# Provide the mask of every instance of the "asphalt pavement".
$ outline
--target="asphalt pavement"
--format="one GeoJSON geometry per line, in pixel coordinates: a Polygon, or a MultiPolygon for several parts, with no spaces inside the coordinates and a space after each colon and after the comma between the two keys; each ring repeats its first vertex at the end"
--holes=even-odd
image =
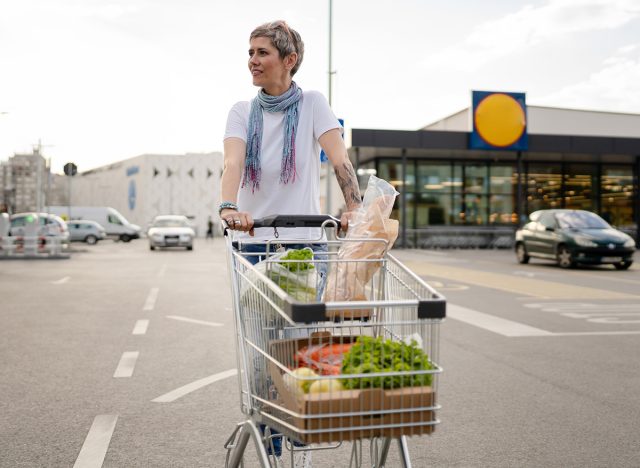
{"type": "MultiPolygon", "coordinates": [[[[242,417],[239,407],[232,306],[223,241],[218,237],[213,241],[198,240],[192,252],[174,250],[150,251],[144,239],[128,243],[102,242],[95,246],[76,244],[70,260],[0,261],[0,356],[0,467],[62,466],[147,467],[224,467],[224,442],[242,417]]],[[[518,265],[511,250],[401,251],[392,252],[448,298],[448,317],[441,329],[441,363],[445,370],[439,386],[440,424],[433,435],[408,439],[414,467],[511,467],[638,466],[640,422],[640,292],[640,270],[636,264],[626,272],[603,266],[564,271],[547,262],[518,265]]],[[[349,443],[340,449],[315,453],[313,467],[348,467],[349,443]]],[[[388,466],[401,466],[393,448],[388,466]]],[[[258,466],[249,452],[246,467],[258,466]]]]}

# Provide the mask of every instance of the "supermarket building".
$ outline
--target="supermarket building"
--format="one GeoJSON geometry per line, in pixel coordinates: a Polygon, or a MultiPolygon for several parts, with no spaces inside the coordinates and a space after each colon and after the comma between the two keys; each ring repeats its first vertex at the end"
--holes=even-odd
{"type": "Polygon", "coordinates": [[[585,209],[599,214],[613,225],[640,240],[640,195],[638,190],[640,174],[640,115],[534,106],[526,106],[526,115],[528,144],[526,150],[476,149],[469,145],[474,127],[471,107],[415,131],[352,129],[350,154],[362,183],[371,173],[391,182],[399,192],[392,217],[400,220],[401,232],[398,244],[408,247],[510,247],[513,242],[513,232],[533,211],[551,208],[585,209]]]}

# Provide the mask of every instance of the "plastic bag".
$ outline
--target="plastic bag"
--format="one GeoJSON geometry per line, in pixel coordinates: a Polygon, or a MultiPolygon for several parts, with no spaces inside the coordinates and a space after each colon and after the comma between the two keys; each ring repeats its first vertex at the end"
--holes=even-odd
{"type": "Polygon", "coordinates": [[[303,302],[311,302],[316,300],[318,283],[318,274],[313,264],[313,250],[309,248],[297,250],[286,250],[275,254],[268,257],[268,260],[262,261],[255,265],[256,269],[264,274],[288,294],[297,300],[303,302]],[[293,252],[299,252],[302,250],[311,251],[310,260],[306,261],[297,261],[284,258],[293,252]]]}
{"type": "MultiPolygon", "coordinates": [[[[389,218],[396,197],[399,193],[387,182],[374,176],[370,176],[362,204],[351,221],[343,243],[338,252],[338,262],[334,264],[328,275],[323,301],[355,301],[366,300],[365,288],[375,273],[381,266],[381,262],[347,262],[346,260],[382,259],[384,255],[392,246],[398,235],[398,221],[389,218]],[[376,242],[357,241],[357,239],[382,239],[388,243],[376,242]]],[[[346,318],[361,318],[369,316],[371,311],[367,309],[332,311],[332,315],[346,318]]]]}
{"type": "Polygon", "coordinates": [[[295,355],[295,359],[299,367],[307,367],[323,375],[339,375],[341,372],[341,368],[345,353],[349,351],[354,344],[350,342],[338,342],[334,343],[324,343],[306,346],[298,350],[295,355]]]}

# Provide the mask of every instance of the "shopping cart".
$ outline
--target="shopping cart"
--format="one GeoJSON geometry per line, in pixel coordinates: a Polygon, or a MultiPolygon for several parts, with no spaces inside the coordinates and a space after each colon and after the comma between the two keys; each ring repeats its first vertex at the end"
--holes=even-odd
{"type": "Polygon", "coordinates": [[[436,415],[438,379],[442,369],[438,363],[439,327],[445,316],[446,302],[442,296],[388,253],[377,259],[349,259],[340,254],[348,242],[377,243],[381,252],[386,250],[386,241],[377,239],[348,240],[337,236],[338,221],[328,216],[276,216],[255,221],[255,227],[274,227],[274,237],[265,250],[265,260],[254,266],[225,232],[233,303],[241,409],[248,418],[237,425],[226,443],[226,467],[236,468],[241,464],[249,439],[254,441],[261,468],[276,466],[273,450],[273,438],[282,437],[292,465],[295,451],[320,449],[317,456],[348,441],[352,443],[349,466],[362,466],[362,440],[370,440],[371,467],[384,467],[392,440],[397,440],[402,466],[411,467],[406,436],[431,434],[439,422],[436,415]],[[322,227],[329,235],[318,241],[278,240],[278,227],[322,227]],[[312,259],[294,259],[283,253],[272,253],[278,243],[286,253],[287,245],[302,243],[326,244],[326,250],[312,259]]]}

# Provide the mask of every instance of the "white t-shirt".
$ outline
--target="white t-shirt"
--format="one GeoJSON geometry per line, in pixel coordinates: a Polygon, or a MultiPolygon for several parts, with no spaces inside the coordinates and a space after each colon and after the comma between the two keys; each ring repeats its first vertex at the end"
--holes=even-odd
{"type": "MultiPolygon", "coordinates": [[[[261,172],[260,187],[253,194],[250,182],[240,187],[238,194],[238,205],[240,210],[249,212],[254,219],[277,214],[302,214],[309,215],[320,214],[320,170],[321,170],[319,137],[329,130],[341,127],[323,95],[316,91],[304,91],[298,104],[299,118],[295,144],[295,180],[285,184],[280,182],[281,163],[283,155],[284,131],[284,112],[271,113],[263,111],[263,129],[261,153],[261,172]]],[[[247,137],[250,108],[250,101],[242,101],[235,104],[229,112],[224,139],[235,137],[247,142],[247,137]]],[[[279,239],[319,239],[321,232],[318,228],[278,228],[279,239]]],[[[247,242],[263,242],[274,238],[274,232],[272,228],[255,229],[255,237],[250,237],[248,233],[236,232],[234,238],[247,242]]]]}

